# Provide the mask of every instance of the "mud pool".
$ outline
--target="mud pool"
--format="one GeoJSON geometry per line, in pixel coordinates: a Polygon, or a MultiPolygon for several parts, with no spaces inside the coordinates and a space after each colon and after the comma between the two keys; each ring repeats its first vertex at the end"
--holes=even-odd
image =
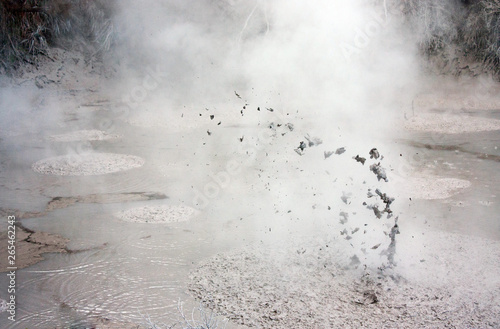
{"type": "MultiPolygon", "coordinates": [[[[245,117],[216,115],[224,124],[209,119],[210,113],[180,111],[175,119],[176,129],[169,130],[167,125],[134,126],[125,121],[115,121],[112,133],[122,137],[111,140],[56,140],[49,138],[64,129],[48,126],[34,134],[3,135],[1,142],[2,160],[0,174],[1,189],[0,206],[6,212],[16,209],[35,214],[18,219],[27,229],[57,234],[68,239],[67,253],[44,254],[45,260],[17,272],[18,321],[14,324],[1,317],[1,328],[84,328],[99,319],[140,324],[147,315],[159,323],[172,323],[178,320],[178,302],[184,302],[186,310],[198,304],[188,290],[189,275],[203,261],[218,254],[250,246],[279,245],[297,253],[306,252],[310,241],[322,241],[340,248],[330,255],[334,260],[343,249],[347,260],[354,253],[339,236],[338,213],[345,208],[364,222],[374,222],[373,214],[359,204],[353,208],[342,197],[352,198],[354,204],[364,197],[367,188],[380,186],[396,197],[394,213],[400,218],[401,239],[410,239],[411,233],[444,232],[484,238],[496,243],[500,240],[499,201],[500,192],[499,157],[500,136],[498,131],[448,135],[431,138],[425,133],[402,133],[396,137],[358,140],[340,127],[335,134],[314,130],[315,115],[306,113],[289,114],[279,119],[271,112],[257,113],[257,104],[251,104],[253,113],[245,117]],[[92,154],[114,154],[129,155],[145,160],[136,165],[107,169],[89,174],[63,176],[45,171],[34,172],[32,165],[38,161],[69,154],[84,162],[92,154]],[[470,181],[470,187],[452,191],[451,196],[438,200],[419,200],[413,197],[415,186],[403,186],[415,176],[430,180],[440,176],[470,181]],[[358,154],[368,157],[368,151],[375,145],[384,156],[390,182],[382,186],[367,168],[350,158],[358,154]],[[145,216],[175,216],[180,213],[181,220],[170,219],[156,223],[141,223],[137,214],[132,220],[122,220],[119,215],[146,206],[145,216]],[[323,144],[306,149],[303,157],[293,150],[308,133],[323,139],[323,144]],[[347,153],[325,159],[322,152],[346,146],[347,153]],[[412,170],[398,172],[399,178],[391,182],[403,160],[412,170]],[[234,167],[238,174],[228,175],[228,164],[234,167]],[[285,127],[286,122],[294,124],[295,130],[285,127]],[[182,131],[182,119],[190,123],[182,131]],[[163,209],[184,209],[176,212],[163,209]]],[[[87,112],[82,109],[77,118],[80,126],[90,126],[97,120],[108,115],[106,110],[87,112]]],[[[382,262],[381,256],[373,253],[366,262],[374,264],[382,262]]],[[[500,120],[500,112],[489,111],[487,115],[500,120]]],[[[1,275],[0,286],[6,286],[7,278],[1,275]]],[[[404,247],[397,257],[405,258],[404,247]]]]}

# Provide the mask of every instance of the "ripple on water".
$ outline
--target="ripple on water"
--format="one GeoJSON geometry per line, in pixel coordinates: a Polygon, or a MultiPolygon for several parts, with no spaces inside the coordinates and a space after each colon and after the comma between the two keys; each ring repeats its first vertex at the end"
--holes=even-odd
{"type": "Polygon", "coordinates": [[[154,318],[165,322],[171,315],[175,315],[179,296],[183,294],[186,284],[185,279],[192,265],[192,256],[209,242],[200,241],[195,245],[181,234],[168,234],[171,230],[164,229],[159,230],[143,231],[123,237],[104,248],[60,255],[49,255],[46,261],[37,265],[36,269],[26,270],[21,289],[30,302],[25,307],[19,322],[26,327],[32,327],[36,323],[43,323],[45,327],[51,327],[62,321],[61,329],[84,319],[103,317],[116,321],[141,322],[143,315],[150,315],[154,318]],[[63,320],[59,314],[63,311],[67,314],[63,320]],[[40,292],[32,297],[33,291],[40,292]]]}
{"type": "Polygon", "coordinates": [[[136,156],[123,154],[103,153],[90,153],[81,155],[66,155],[40,160],[32,165],[32,169],[36,172],[49,175],[70,176],[76,176],[99,175],[123,171],[144,166],[144,160],[136,156]]]}
{"type": "Polygon", "coordinates": [[[51,275],[46,284],[57,288],[56,293],[64,304],[89,316],[100,316],[113,317],[120,320],[133,320],[139,318],[144,312],[158,314],[167,313],[174,303],[173,299],[168,301],[168,296],[175,296],[182,283],[169,275],[176,270],[177,265],[172,266],[166,262],[162,263],[157,263],[137,257],[117,257],[113,260],[96,262],[90,267],[82,271],[62,272],[51,275]]]}
{"type": "Polygon", "coordinates": [[[61,324],[65,322],[68,323],[72,323],[73,322],[71,318],[66,318],[56,313],[59,313],[53,309],[45,309],[47,310],[40,311],[36,313],[25,312],[21,310],[16,310],[16,321],[9,321],[3,328],[7,329],[28,328],[35,328],[35,324],[37,328],[62,328],[61,324]]]}

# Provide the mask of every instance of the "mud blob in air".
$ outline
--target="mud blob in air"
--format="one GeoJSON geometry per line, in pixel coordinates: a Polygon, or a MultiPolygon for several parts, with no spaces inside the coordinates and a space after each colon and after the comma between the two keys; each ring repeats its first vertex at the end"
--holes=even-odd
{"type": "Polygon", "coordinates": [[[82,155],[68,155],[49,158],[38,161],[32,165],[32,169],[36,172],[49,175],[70,176],[84,176],[108,174],[127,170],[143,166],[144,162],[142,158],[133,155],[106,153],[90,153],[82,155]]]}
{"type": "Polygon", "coordinates": [[[124,221],[138,223],[157,223],[155,224],[182,222],[189,220],[198,214],[198,211],[190,207],[180,205],[178,206],[148,206],[130,209],[117,214],[117,217],[124,221]]]}

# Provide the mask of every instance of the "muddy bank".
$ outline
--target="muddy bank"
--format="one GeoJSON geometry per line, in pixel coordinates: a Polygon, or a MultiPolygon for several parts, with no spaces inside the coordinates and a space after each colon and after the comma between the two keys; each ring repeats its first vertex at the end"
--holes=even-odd
{"type": "Polygon", "coordinates": [[[471,186],[471,181],[455,178],[432,176],[429,175],[425,176],[421,174],[419,178],[418,176],[409,178],[407,182],[400,187],[402,195],[408,198],[426,200],[442,200],[458,194],[471,186]]]}
{"type": "MultiPolygon", "coordinates": [[[[15,266],[19,269],[25,268],[43,260],[43,254],[48,253],[64,253],[68,252],[67,246],[69,240],[58,235],[42,232],[36,232],[28,229],[19,224],[16,227],[16,253],[15,266]]],[[[0,272],[7,272],[8,262],[7,264],[8,256],[7,243],[3,243],[0,247],[0,272]]],[[[7,232],[0,232],[0,241],[7,242],[7,232]]]]}
{"type": "Polygon", "coordinates": [[[450,151],[466,153],[476,156],[479,159],[489,160],[497,162],[500,162],[500,156],[483,152],[474,152],[467,149],[459,145],[440,145],[428,144],[419,142],[411,141],[406,142],[413,147],[423,149],[431,150],[446,151],[450,151]]]}
{"type": "Polygon", "coordinates": [[[412,107],[415,113],[422,111],[428,111],[438,109],[447,109],[451,111],[459,111],[461,112],[473,110],[496,110],[500,108],[500,97],[498,97],[500,89],[496,82],[483,76],[476,80],[462,81],[461,86],[450,86],[448,82],[441,81],[441,85],[432,92],[427,92],[416,95],[412,103],[412,107]]]}
{"type": "Polygon", "coordinates": [[[442,85],[436,85],[434,91],[422,93],[415,96],[401,125],[407,131],[415,133],[426,133],[435,134],[434,137],[439,137],[439,134],[447,134],[454,135],[464,133],[474,133],[500,130],[500,120],[484,117],[500,109],[500,99],[498,95],[499,87],[497,82],[482,77],[469,82],[458,80],[452,85],[448,82],[442,81],[442,85]]]}
{"type": "MultiPolygon", "coordinates": [[[[42,232],[36,232],[25,227],[18,222],[16,225],[16,265],[17,269],[25,268],[35,264],[43,260],[43,253],[53,253],[80,252],[86,250],[69,250],[67,247],[69,240],[58,235],[42,232]]],[[[99,204],[116,203],[122,203],[138,201],[159,200],[168,198],[164,194],[152,192],[131,192],[126,193],[92,194],[88,195],[69,197],[55,197],[48,202],[44,211],[37,212],[33,212],[10,209],[0,208],[0,214],[2,217],[13,216],[18,220],[23,219],[36,218],[45,216],[50,212],[59,209],[63,209],[79,203],[95,203],[99,204]]],[[[0,241],[5,241],[0,248],[1,261],[0,259],[0,271],[6,272],[8,267],[7,260],[7,232],[5,231],[0,233],[0,241]]]]}
{"type": "Polygon", "coordinates": [[[24,211],[16,209],[0,208],[0,215],[2,218],[6,218],[9,216],[13,216],[17,219],[24,219],[41,217],[45,215],[46,214],[45,212],[29,211],[24,211]]]}
{"type": "Polygon", "coordinates": [[[410,131],[443,133],[450,134],[469,133],[487,131],[500,130],[500,120],[497,120],[485,118],[472,117],[464,114],[449,114],[420,113],[405,122],[405,128],[410,131]]]}

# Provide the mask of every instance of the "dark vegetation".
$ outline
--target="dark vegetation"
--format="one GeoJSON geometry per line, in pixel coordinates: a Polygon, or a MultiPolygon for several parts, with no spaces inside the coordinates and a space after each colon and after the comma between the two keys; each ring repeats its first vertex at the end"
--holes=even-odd
{"type": "Polygon", "coordinates": [[[110,48],[113,38],[113,26],[111,18],[115,1],[110,0],[0,0],[0,72],[10,72],[23,63],[35,64],[40,57],[47,54],[49,47],[55,46],[74,49],[84,52],[88,56],[99,56],[110,48]]]}
{"type": "MultiPolygon", "coordinates": [[[[489,72],[500,78],[500,0],[375,0],[380,4],[403,15],[407,24],[416,34],[417,41],[422,54],[439,73],[461,75],[476,75],[489,72]]],[[[41,55],[47,55],[47,50],[52,46],[75,49],[89,56],[99,56],[110,48],[115,35],[112,22],[112,15],[117,0],[0,0],[0,73],[12,71],[22,63],[35,63],[41,55]]]]}
{"type": "Polygon", "coordinates": [[[500,77],[500,0],[392,0],[390,4],[398,7],[402,11],[407,22],[412,29],[417,32],[418,44],[421,52],[441,73],[459,75],[478,75],[484,73],[491,73],[498,78],[500,77]]]}

